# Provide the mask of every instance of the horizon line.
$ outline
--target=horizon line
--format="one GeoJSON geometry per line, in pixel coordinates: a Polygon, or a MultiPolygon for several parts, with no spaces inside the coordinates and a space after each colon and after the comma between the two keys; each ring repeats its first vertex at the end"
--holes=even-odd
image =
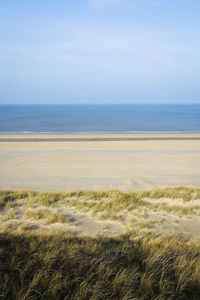
{"type": "Polygon", "coordinates": [[[23,106],[21,105],[30,106],[28,105],[35,106],[46,106],[44,105],[55,106],[72,105],[94,105],[92,106],[99,105],[200,105],[200,103],[181,103],[177,102],[173,103],[157,103],[153,102],[151,103],[0,103],[0,106],[23,106]]]}

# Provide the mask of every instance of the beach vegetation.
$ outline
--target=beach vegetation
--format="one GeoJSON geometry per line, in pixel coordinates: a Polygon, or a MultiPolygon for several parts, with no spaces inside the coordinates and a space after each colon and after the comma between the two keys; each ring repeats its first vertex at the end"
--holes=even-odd
{"type": "MultiPolygon", "coordinates": [[[[8,208],[22,205],[26,205],[29,207],[33,207],[41,206],[55,208],[59,205],[62,205],[74,208],[85,213],[90,211],[93,216],[97,216],[101,219],[105,219],[106,217],[119,218],[119,214],[123,211],[134,213],[137,209],[144,208],[149,209],[155,212],[158,211],[162,211],[166,213],[172,213],[181,216],[189,216],[192,214],[198,214],[200,210],[200,205],[177,205],[176,202],[173,206],[166,203],[161,203],[157,200],[165,198],[182,200],[183,204],[190,201],[200,199],[200,188],[186,187],[174,187],[172,188],[166,188],[149,191],[138,191],[126,193],[114,190],[112,191],[89,191],[55,192],[18,191],[0,191],[0,208],[8,208]],[[155,201],[148,201],[148,199],[152,199],[155,201]]],[[[37,218],[38,211],[35,216],[37,218]]]]}
{"type": "Polygon", "coordinates": [[[187,232],[182,231],[181,235],[170,235],[164,227],[168,225],[168,215],[172,218],[173,225],[179,226],[178,216],[182,218],[181,222],[194,214],[197,218],[200,207],[193,201],[200,199],[200,189],[191,187],[176,187],[149,191],[139,191],[128,193],[123,193],[119,191],[109,191],[97,192],[91,191],[57,192],[15,191],[0,191],[0,216],[1,220],[0,233],[0,298],[17,300],[26,299],[91,299],[95,300],[112,299],[129,300],[127,299],[147,300],[151,299],[174,300],[178,299],[193,300],[200,299],[200,242],[189,239],[187,232]],[[75,229],[73,234],[66,231],[69,226],[57,226],[51,232],[54,223],[76,225],[76,218],[66,212],[69,208],[90,215],[100,222],[103,234],[99,231],[95,237],[80,235],[75,229]],[[123,223],[126,234],[115,237],[106,237],[106,232],[111,230],[112,225],[115,221],[123,223]],[[175,199],[169,203],[158,200],[163,198],[175,199]],[[177,205],[176,199],[182,200],[183,205],[177,205]]]}
{"type": "Polygon", "coordinates": [[[134,235],[115,238],[97,238],[83,237],[71,234],[37,235],[30,234],[28,230],[20,234],[5,233],[0,235],[1,266],[0,271],[0,294],[3,299],[92,299],[96,300],[105,299],[136,299],[140,300],[159,299],[167,300],[172,299],[195,300],[200,298],[200,248],[198,243],[190,243],[178,236],[170,236],[163,238],[138,238],[134,235]]]}
{"type": "Polygon", "coordinates": [[[50,213],[47,217],[45,221],[45,224],[61,223],[63,224],[66,223],[70,224],[71,222],[70,218],[68,216],[57,214],[59,213],[50,213]]]}

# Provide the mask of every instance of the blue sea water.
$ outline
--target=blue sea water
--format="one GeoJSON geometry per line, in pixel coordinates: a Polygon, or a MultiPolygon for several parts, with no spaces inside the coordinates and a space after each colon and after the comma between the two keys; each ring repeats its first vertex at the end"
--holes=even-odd
{"type": "Polygon", "coordinates": [[[30,132],[37,133],[42,132],[57,133],[100,132],[104,133],[109,132],[200,132],[200,105],[0,105],[0,133],[17,133],[30,132]]]}

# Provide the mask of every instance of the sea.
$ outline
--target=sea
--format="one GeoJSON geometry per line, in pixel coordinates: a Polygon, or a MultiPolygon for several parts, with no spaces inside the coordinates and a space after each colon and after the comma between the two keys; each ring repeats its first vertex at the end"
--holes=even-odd
{"type": "Polygon", "coordinates": [[[200,132],[200,104],[186,105],[137,105],[121,104],[91,105],[87,104],[81,105],[0,105],[0,132],[3,133],[101,133],[146,132],[200,132]]]}

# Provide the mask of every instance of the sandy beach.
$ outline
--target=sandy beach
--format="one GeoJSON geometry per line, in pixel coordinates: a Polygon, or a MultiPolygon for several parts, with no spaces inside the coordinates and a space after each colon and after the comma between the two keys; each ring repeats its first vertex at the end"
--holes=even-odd
{"type": "Polygon", "coordinates": [[[138,134],[0,134],[0,189],[26,189],[46,191],[73,190],[103,190],[118,189],[122,191],[131,191],[141,189],[151,189],[159,187],[183,185],[188,186],[200,186],[200,133],[164,133],[166,134],[158,133],[138,134]]]}

